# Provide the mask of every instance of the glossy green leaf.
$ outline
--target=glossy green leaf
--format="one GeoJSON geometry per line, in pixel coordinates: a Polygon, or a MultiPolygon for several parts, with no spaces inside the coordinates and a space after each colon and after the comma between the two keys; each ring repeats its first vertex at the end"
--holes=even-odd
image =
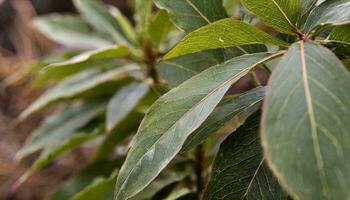
{"type": "Polygon", "coordinates": [[[221,144],[220,149],[214,162],[211,177],[203,199],[208,200],[218,199],[222,200],[243,199],[270,199],[281,200],[286,199],[286,195],[282,190],[277,180],[269,169],[263,157],[263,153],[260,145],[259,132],[260,114],[256,113],[247,119],[246,123],[233,133],[221,144]]]}
{"type": "Polygon", "coordinates": [[[116,169],[110,177],[106,178],[99,177],[94,180],[92,184],[86,187],[81,191],[69,199],[72,200],[108,200],[112,199],[114,186],[118,172],[116,169]]]}
{"type": "MultiPolygon", "coordinates": [[[[97,129],[93,130],[89,129],[85,129],[81,130],[69,135],[64,134],[65,138],[61,138],[57,141],[50,140],[45,142],[50,142],[50,145],[45,146],[43,151],[40,156],[32,165],[28,171],[22,176],[20,180],[24,181],[32,175],[32,174],[41,169],[60,156],[65,153],[79,146],[85,142],[89,141],[93,139],[94,139],[100,135],[101,131],[97,129]]],[[[45,134],[49,135],[49,133],[45,134]]]]}
{"type": "Polygon", "coordinates": [[[158,48],[161,43],[166,37],[171,30],[173,26],[169,18],[169,16],[167,12],[163,10],[159,10],[161,11],[158,11],[154,18],[151,22],[148,27],[148,34],[152,43],[152,45],[156,48],[158,48]]]}
{"type": "Polygon", "coordinates": [[[212,134],[216,132],[235,117],[245,112],[246,109],[253,107],[259,108],[260,105],[264,96],[264,88],[260,87],[247,92],[237,96],[229,97],[225,98],[214,110],[205,121],[195,132],[190,135],[183,146],[182,151],[186,151],[191,149],[195,147],[203,142],[212,134]]]}
{"type": "Polygon", "coordinates": [[[350,45],[350,24],[346,25],[340,26],[338,26],[333,29],[330,35],[327,40],[327,41],[340,43],[348,45],[350,45]]]}
{"type": "Polygon", "coordinates": [[[100,85],[105,83],[122,79],[128,76],[129,73],[139,70],[138,66],[131,65],[129,66],[121,67],[111,71],[103,72],[99,70],[92,70],[84,71],[65,80],[60,83],[47,91],[42,95],[23,112],[20,117],[23,119],[35,112],[40,110],[48,105],[61,100],[73,98],[90,90],[95,88],[100,85]]]}
{"type": "Polygon", "coordinates": [[[115,199],[121,200],[129,198],[135,195],[150,183],[166,166],[171,160],[180,150],[187,137],[197,128],[202,124],[220,101],[233,83],[237,81],[258,65],[281,54],[280,52],[276,54],[263,53],[259,54],[254,54],[238,57],[224,63],[224,64],[215,66],[206,70],[164,95],[155,102],[146,115],[139,128],[138,132],[133,140],[133,144],[118,177],[115,193],[115,199]]]}
{"type": "Polygon", "coordinates": [[[212,23],[197,30],[185,36],[183,40],[164,57],[166,59],[209,49],[223,48],[228,47],[244,45],[253,44],[269,44],[281,46],[288,46],[288,44],[273,37],[255,27],[240,21],[232,19],[225,19],[212,23]]]}
{"type": "Polygon", "coordinates": [[[134,197],[130,198],[132,200],[145,200],[152,199],[157,192],[169,185],[177,182],[183,179],[190,174],[187,172],[179,172],[167,170],[167,171],[162,172],[154,181],[134,197]]]}
{"type": "Polygon", "coordinates": [[[62,184],[48,199],[51,200],[68,200],[81,191],[85,188],[92,184],[96,177],[104,178],[110,177],[113,171],[114,171],[120,167],[123,161],[123,158],[119,158],[115,160],[102,160],[91,164],[87,167],[83,169],[78,172],[72,177],[67,181],[62,184]]]}
{"type": "Polygon", "coordinates": [[[349,197],[350,179],[350,160],[346,158],[350,152],[350,92],[350,75],[343,65],[333,53],[323,46],[309,42],[305,43],[299,42],[291,47],[273,72],[264,105],[264,112],[262,120],[262,140],[268,162],[274,172],[291,195],[297,199],[345,199],[349,197]]]}
{"type": "Polygon", "coordinates": [[[113,38],[118,44],[129,44],[130,40],[127,35],[122,28],[122,27],[114,17],[108,10],[105,6],[98,1],[94,0],[75,0],[73,1],[75,6],[78,10],[91,25],[99,32],[107,34],[113,38]]]}
{"type": "Polygon", "coordinates": [[[303,32],[309,33],[314,29],[319,26],[332,25],[338,25],[350,23],[350,2],[347,0],[328,0],[326,1],[325,1],[320,5],[313,9],[307,19],[303,28],[303,32]]]}
{"type": "Polygon", "coordinates": [[[299,17],[301,9],[301,0],[241,0],[242,4],[250,11],[256,15],[262,18],[263,21],[271,26],[280,32],[288,34],[294,34],[293,29],[297,28],[296,27],[296,23],[299,17]]]}
{"type": "Polygon", "coordinates": [[[46,68],[52,68],[62,67],[66,68],[70,67],[72,68],[77,67],[78,64],[89,61],[96,60],[100,60],[114,58],[123,57],[128,55],[129,53],[128,48],[124,46],[110,46],[106,47],[90,51],[87,51],[64,61],[63,62],[53,63],[47,66],[44,70],[50,70],[46,68]]]}
{"type": "Polygon", "coordinates": [[[66,139],[72,135],[75,131],[85,125],[105,109],[106,105],[104,102],[95,102],[91,103],[83,104],[78,106],[68,107],[50,117],[36,130],[34,132],[26,142],[22,148],[18,151],[16,155],[16,159],[20,159],[27,155],[47,146],[60,142],[64,139],[66,139]]]}
{"type": "Polygon", "coordinates": [[[208,1],[196,0],[154,0],[156,4],[159,8],[167,10],[169,14],[176,26],[188,33],[198,28],[209,24],[213,22],[227,17],[226,12],[222,5],[222,0],[212,0],[208,1]]]}
{"type": "Polygon", "coordinates": [[[142,98],[146,95],[149,90],[149,86],[143,83],[131,83],[115,93],[115,95],[113,96],[108,104],[106,117],[107,115],[107,121],[106,123],[108,132],[114,129],[116,125],[126,117],[135,107],[142,98]]]}
{"type": "Polygon", "coordinates": [[[44,35],[56,42],[63,44],[67,46],[78,48],[100,48],[112,45],[112,42],[111,42],[93,34],[89,29],[89,28],[79,17],[71,15],[63,15],[54,14],[36,18],[35,18],[34,22],[35,27],[41,31],[44,35]]]}

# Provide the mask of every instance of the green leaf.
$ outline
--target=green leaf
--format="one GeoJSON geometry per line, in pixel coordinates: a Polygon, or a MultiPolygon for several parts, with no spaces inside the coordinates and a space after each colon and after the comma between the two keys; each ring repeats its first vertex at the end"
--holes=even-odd
{"type": "Polygon", "coordinates": [[[135,195],[150,183],[166,166],[171,160],[180,150],[187,137],[197,128],[202,124],[227,92],[231,85],[247,74],[251,70],[258,65],[281,54],[281,53],[276,54],[263,53],[259,54],[253,54],[235,58],[221,65],[218,65],[208,69],[190,79],[178,87],[172,90],[157,100],[152,106],[142,122],[136,135],[133,140],[133,144],[118,177],[115,192],[115,199],[121,200],[129,198],[135,195]]]}
{"type": "Polygon", "coordinates": [[[45,142],[50,142],[50,144],[44,147],[44,149],[39,158],[34,162],[30,168],[19,180],[24,181],[32,175],[32,174],[41,169],[58,157],[67,152],[79,146],[83,143],[91,140],[94,139],[100,135],[101,131],[97,129],[93,130],[89,129],[84,129],[73,134],[67,135],[64,136],[67,138],[62,138],[61,137],[59,141],[47,141],[45,142]]]}
{"type": "Polygon", "coordinates": [[[46,69],[49,68],[53,68],[62,67],[66,68],[70,67],[71,68],[78,67],[81,63],[90,61],[95,60],[100,60],[113,58],[124,57],[128,55],[129,53],[128,48],[124,46],[120,46],[116,45],[117,46],[110,46],[90,51],[87,51],[62,62],[53,63],[47,66],[44,70],[49,70],[51,69],[46,69]]]}
{"type": "Polygon", "coordinates": [[[326,41],[341,43],[346,45],[350,45],[350,24],[346,24],[348,25],[339,26],[335,27],[332,31],[330,35],[326,41]]]}
{"type": "Polygon", "coordinates": [[[141,36],[146,33],[148,27],[151,19],[152,10],[153,2],[152,0],[135,0],[135,15],[134,17],[136,21],[137,30],[141,36]]]}
{"type": "Polygon", "coordinates": [[[350,160],[346,158],[350,152],[350,92],[350,74],[334,54],[323,46],[309,42],[305,43],[299,42],[292,46],[274,71],[270,80],[266,99],[264,105],[264,112],[262,120],[262,139],[268,162],[279,179],[292,196],[298,199],[345,199],[349,197],[350,179],[350,160]]]}
{"type": "Polygon", "coordinates": [[[235,57],[250,53],[266,52],[267,50],[264,45],[248,45],[246,46],[241,46],[223,49],[208,50],[181,56],[162,61],[157,64],[156,67],[161,77],[166,80],[170,87],[174,88],[195,75],[201,72],[210,67],[218,64],[235,57]]]}
{"type": "Polygon", "coordinates": [[[260,145],[259,132],[260,114],[256,113],[247,119],[246,123],[233,133],[221,144],[220,149],[214,162],[211,177],[203,199],[207,200],[216,199],[226,200],[239,199],[274,199],[281,200],[286,199],[286,195],[281,189],[277,180],[272,174],[264,160],[262,150],[260,145]]]}
{"type": "Polygon", "coordinates": [[[188,33],[198,28],[209,24],[213,22],[227,17],[226,12],[222,5],[222,0],[212,0],[208,1],[194,0],[154,0],[156,4],[159,8],[167,10],[171,18],[175,24],[177,26],[181,29],[188,33]]]}
{"type": "Polygon", "coordinates": [[[110,200],[113,195],[113,192],[114,186],[118,172],[118,170],[117,170],[108,178],[102,178],[102,177],[94,179],[93,183],[86,187],[81,191],[69,199],[71,200],[110,200]]]}
{"type": "Polygon", "coordinates": [[[170,87],[174,88],[182,83],[186,80],[190,78],[204,70],[210,67],[218,64],[222,62],[222,52],[215,50],[209,50],[186,55],[159,62],[156,67],[161,77],[166,80],[170,87]]]}
{"type": "Polygon", "coordinates": [[[253,44],[269,44],[281,46],[288,46],[288,44],[284,42],[274,38],[271,36],[255,27],[240,21],[232,19],[223,19],[201,28],[185,36],[183,40],[164,57],[166,59],[209,49],[223,48],[228,47],[244,45],[253,44]]]}
{"type": "Polygon", "coordinates": [[[180,198],[185,196],[193,192],[193,191],[188,188],[184,187],[177,187],[163,200],[173,200],[180,199],[180,198]]]}
{"type": "Polygon", "coordinates": [[[239,4],[240,2],[240,0],[223,0],[223,5],[226,10],[226,11],[229,15],[230,16],[232,15],[239,4]]]}
{"type": "Polygon", "coordinates": [[[65,15],[54,14],[41,17],[37,17],[33,22],[35,27],[39,30],[46,36],[52,40],[67,46],[78,48],[100,48],[108,46],[113,44],[111,42],[93,34],[89,29],[89,28],[79,17],[71,15],[65,15]]]}
{"type": "Polygon", "coordinates": [[[179,172],[167,170],[167,171],[162,172],[154,181],[139,193],[135,196],[130,199],[133,200],[143,200],[152,199],[156,193],[167,186],[177,182],[183,179],[189,175],[189,173],[187,172],[179,172]]]}
{"type": "Polygon", "coordinates": [[[108,104],[106,117],[107,115],[107,123],[106,121],[107,126],[107,130],[108,132],[114,129],[116,125],[126,117],[134,108],[143,97],[148,93],[149,89],[148,85],[147,85],[143,83],[131,83],[115,93],[115,95],[113,96],[108,104]]]}
{"type": "Polygon", "coordinates": [[[107,134],[105,138],[103,140],[101,144],[96,151],[96,153],[94,156],[94,160],[99,160],[109,158],[118,144],[122,142],[129,136],[133,133],[135,133],[144,116],[144,114],[133,111],[124,119],[115,126],[114,130],[107,134]]]}
{"type": "Polygon", "coordinates": [[[110,82],[116,81],[122,79],[126,77],[131,73],[139,70],[138,66],[131,65],[129,66],[121,67],[111,71],[103,72],[99,70],[92,70],[84,71],[65,80],[60,83],[47,91],[42,95],[33,103],[21,114],[20,118],[25,118],[31,114],[38,111],[47,106],[53,103],[61,100],[70,99],[78,96],[92,90],[100,85],[110,82]]]}
{"type": "Polygon", "coordinates": [[[110,8],[109,6],[109,11],[113,17],[117,20],[126,37],[130,39],[131,42],[136,44],[137,42],[137,37],[133,26],[129,20],[117,7],[111,6],[110,8]]]}
{"type": "Polygon", "coordinates": [[[350,2],[347,0],[328,0],[323,2],[323,3],[312,10],[305,23],[303,29],[304,32],[309,33],[319,26],[333,25],[340,25],[350,23],[350,2]]]}
{"type": "Polygon", "coordinates": [[[264,88],[260,87],[247,92],[237,96],[229,97],[225,98],[215,109],[211,114],[205,121],[195,132],[190,135],[183,146],[182,151],[186,151],[191,149],[195,147],[205,141],[212,134],[216,132],[225,125],[229,122],[236,116],[238,116],[246,111],[246,108],[259,107],[261,103],[264,96],[264,88]]]}
{"type": "Polygon", "coordinates": [[[158,48],[161,43],[166,37],[171,30],[173,26],[170,20],[167,12],[163,10],[159,10],[161,11],[158,11],[154,18],[151,22],[148,27],[148,34],[152,43],[153,47],[158,48]]]}
{"type": "Polygon", "coordinates": [[[40,149],[62,141],[64,139],[68,138],[78,129],[85,125],[105,109],[106,104],[103,102],[93,102],[91,103],[83,104],[76,106],[66,108],[50,117],[37,129],[34,132],[27,140],[23,147],[18,151],[16,155],[16,159],[20,159],[27,155],[32,153],[40,149]]]}
{"type": "Polygon", "coordinates": [[[114,17],[111,13],[109,13],[108,9],[98,1],[96,0],[75,0],[73,1],[75,6],[78,10],[95,29],[99,32],[104,33],[111,36],[118,44],[130,44],[130,40],[127,35],[124,31],[122,27],[114,17]]]}
{"type": "Polygon", "coordinates": [[[87,167],[77,173],[71,178],[59,187],[58,188],[48,200],[67,200],[74,196],[85,188],[92,184],[96,177],[110,177],[111,173],[120,167],[123,161],[123,157],[115,160],[103,160],[93,163],[87,167]]]}
{"type": "Polygon", "coordinates": [[[304,0],[300,3],[302,3],[301,16],[303,16],[310,12],[311,10],[316,4],[318,0],[304,0]]]}
{"type": "Polygon", "coordinates": [[[271,26],[278,31],[283,33],[290,34],[296,34],[292,31],[296,28],[296,23],[299,17],[301,9],[301,0],[241,0],[242,4],[250,11],[256,15],[262,18],[263,21],[271,26]]]}

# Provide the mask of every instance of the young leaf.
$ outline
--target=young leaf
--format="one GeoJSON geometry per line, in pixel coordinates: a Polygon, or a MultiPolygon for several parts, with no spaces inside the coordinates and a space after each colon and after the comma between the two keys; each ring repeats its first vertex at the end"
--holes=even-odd
{"type": "Polygon", "coordinates": [[[181,29],[188,33],[198,28],[209,24],[213,22],[227,17],[226,12],[222,5],[222,0],[198,1],[200,0],[180,0],[182,1],[174,0],[155,0],[156,5],[160,8],[167,10],[170,16],[176,25],[181,29]]]}
{"type": "Polygon", "coordinates": [[[309,33],[317,27],[319,26],[332,25],[338,25],[350,23],[350,2],[347,0],[328,0],[323,2],[323,3],[312,10],[305,23],[303,29],[304,32],[309,33]]]}
{"type": "Polygon", "coordinates": [[[288,46],[288,44],[273,37],[255,27],[240,21],[232,19],[225,19],[212,23],[197,30],[185,36],[183,40],[164,57],[166,59],[209,49],[223,48],[228,47],[243,45],[254,44],[269,44],[281,46],[288,46]]]}
{"type": "Polygon", "coordinates": [[[141,99],[146,95],[149,90],[149,86],[143,83],[132,83],[122,88],[121,90],[117,91],[108,104],[107,111],[107,123],[106,121],[107,127],[107,131],[109,132],[114,129],[116,125],[126,117],[134,108],[141,99]]]}
{"type": "Polygon", "coordinates": [[[131,65],[132,66],[126,66],[102,73],[100,70],[92,70],[84,71],[65,80],[51,89],[47,91],[41,96],[33,103],[21,114],[20,118],[25,118],[31,114],[49,105],[50,104],[61,100],[73,98],[90,90],[95,88],[100,85],[105,83],[122,79],[128,76],[129,73],[139,70],[139,67],[131,65]]]}
{"type": "Polygon", "coordinates": [[[121,200],[130,198],[136,194],[149,184],[164,168],[180,150],[187,137],[197,128],[199,127],[214,109],[231,85],[247,74],[251,70],[258,65],[281,54],[259,53],[261,54],[253,54],[235,58],[223,64],[212,67],[195,76],[169,92],[157,100],[152,106],[142,122],[136,135],[133,140],[133,144],[129,152],[126,160],[121,170],[117,180],[115,194],[115,199],[121,200]]]}
{"type": "Polygon", "coordinates": [[[95,117],[104,110],[106,106],[104,102],[94,102],[73,107],[69,107],[57,113],[50,117],[36,130],[34,132],[26,142],[24,146],[18,151],[16,155],[16,159],[20,159],[27,155],[32,153],[46,146],[48,146],[61,141],[71,136],[75,131],[83,126],[95,117]]]}
{"type": "Polygon", "coordinates": [[[46,36],[54,41],[64,45],[76,48],[100,48],[112,45],[112,42],[99,37],[91,32],[88,27],[79,17],[71,15],[63,15],[54,14],[41,17],[37,17],[34,21],[34,26],[42,32],[46,36]]]}
{"type": "Polygon", "coordinates": [[[94,60],[100,60],[114,58],[123,57],[128,55],[129,53],[128,48],[123,46],[109,46],[107,47],[106,47],[90,51],[87,51],[83,53],[73,57],[65,61],[56,63],[53,63],[47,66],[46,69],[43,70],[51,70],[47,68],[63,67],[68,68],[66,67],[71,67],[73,68],[82,63],[94,60]]]}
{"type": "Polygon", "coordinates": [[[153,2],[152,0],[135,0],[135,16],[134,16],[137,23],[137,29],[140,35],[143,36],[143,34],[145,34],[149,25],[149,23],[151,19],[152,10],[153,2]]]}
{"type": "Polygon", "coordinates": [[[159,10],[161,11],[158,11],[153,20],[149,25],[147,31],[148,29],[148,34],[152,43],[153,47],[158,48],[160,44],[166,37],[171,30],[172,28],[172,24],[170,20],[167,12],[163,10],[159,10]]]}
{"type": "Polygon", "coordinates": [[[348,25],[339,26],[335,27],[332,31],[330,35],[326,41],[341,43],[346,45],[350,45],[350,24],[346,24],[348,25]]]}
{"type": "Polygon", "coordinates": [[[246,123],[235,132],[230,135],[221,145],[214,163],[211,177],[203,199],[207,200],[216,199],[224,200],[241,199],[274,199],[281,200],[286,199],[286,195],[281,188],[277,180],[269,169],[264,160],[262,150],[260,145],[259,132],[260,114],[256,113],[247,119],[246,123]]]}
{"type": "Polygon", "coordinates": [[[79,11],[94,28],[99,32],[104,33],[109,35],[119,44],[130,44],[130,40],[127,35],[122,28],[122,27],[114,17],[113,15],[109,13],[108,9],[103,6],[99,1],[93,0],[73,0],[74,4],[79,11]]]}
{"type": "Polygon", "coordinates": [[[296,34],[292,31],[296,28],[296,23],[300,14],[301,8],[301,0],[241,0],[242,4],[250,11],[263,19],[263,21],[270,25],[278,31],[283,33],[290,34],[296,34]]]}
{"type": "Polygon", "coordinates": [[[268,162],[274,172],[288,191],[297,199],[345,199],[349,197],[350,179],[350,160],[346,158],[350,151],[350,123],[350,74],[334,54],[324,47],[310,42],[298,42],[292,46],[274,71],[270,80],[266,99],[264,105],[264,112],[262,120],[262,140],[268,162]]]}
{"type": "Polygon", "coordinates": [[[236,116],[237,116],[244,112],[248,108],[256,107],[260,106],[262,100],[264,96],[264,88],[258,88],[237,96],[225,98],[222,103],[219,104],[211,114],[199,128],[192,134],[188,138],[183,146],[182,151],[186,151],[191,149],[195,147],[203,142],[212,134],[216,132],[236,116]]]}

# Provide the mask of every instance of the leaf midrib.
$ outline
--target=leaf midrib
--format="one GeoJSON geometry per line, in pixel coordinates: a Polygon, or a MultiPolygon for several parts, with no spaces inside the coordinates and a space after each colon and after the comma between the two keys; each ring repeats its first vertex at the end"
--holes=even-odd
{"type": "Polygon", "coordinates": [[[190,1],[192,0],[186,0],[187,3],[201,16],[208,24],[212,23],[198,8],[190,1]]]}
{"type": "MultiPolygon", "coordinates": [[[[179,123],[179,121],[189,114],[194,109],[211,95],[217,91],[235,78],[242,74],[243,72],[250,71],[257,66],[269,60],[279,56],[285,53],[285,51],[280,51],[265,58],[254,64],[250,67],[247,69],[243,70],[239,73],[231,77],[227,80],[215,88],[196,104],[179,118],[172,126],[168,128],[156,142],[152,145],[150,149],[149,149],[138,159],[136,163],[139,163],[146,155],[151,149],[154,149],[155,145],[161,141],[161,139],[167,135],[172,128],[179,123]]],[[[130,171],[121,185],[116,197],[120,194],[121,189],[123,188],[128,179],[130,174],[134,171],[135,167],[133,167],[130,171]]],[[[131,197],[135,195],[151,182],[153,180],[151,180],[147,183],[146,183],[144,187],[135,192],[136,193],[130,196],[131,197]]],[[[138,164],[134,165],[137,166],[137,165],[138,164]]]]}
{"type": "Polygon", "coordinates": [[[323,160],[319,143],[317,127],[316,119],[315,114],[313,108],[313,101],[311,95],[311,93],[308,80],[308,74],[305,60],[304,43],[302,40],[300,43],[300,49],[301,67],[302,77],[304,89],[306,103],[307,109],[307,113],[309,117],[309,120],[311,128],[311,134],[313,145],[314,153],[315,155],[321,182],[322,187],[327,190],[322,190],[322,193],[326,195],[327,196],[328,191],[328,187],[326,179],[326,176],[324,172],[324,167],[323,160]]]}
{"type": "Polygon", "coordinates": [[[279,11],[283,16],[288,23],[292,28],[296,28],[293,23],[292,23],[284,12],[283,10],[275,0],[271,0],[277,8],[279,11]]]}

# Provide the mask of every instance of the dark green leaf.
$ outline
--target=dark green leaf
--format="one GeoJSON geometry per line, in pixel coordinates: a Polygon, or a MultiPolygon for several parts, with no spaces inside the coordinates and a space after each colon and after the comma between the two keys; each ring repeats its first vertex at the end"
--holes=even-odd
{"type": "Polygon", "coordinates": [[[108,132],[114,129],[116,125],[126,117],[134,108],[142,98],[146,95],[149,90],[149,86],[143,83],[131,83],[120,90],[116,92],[116,93],[111,99],[108,105],[107,110],[107,123],[106,121],[107,126],[107,130],[108,132]]]}
{"type": "Polygon", "coordinates": [[[240,56],[247,53],[251,53],[266,52],[267,50],[264,45],[248,45],[246,46],[241,46],[230,48],[222,49],[208,50],[190,54],[185,55],[174,58],[159,62],[156,67],[158,71],[162,78],[166,80],[170,87],[174,88],[193,76],[212,66],[216,65],[236,56],[240,56]]]}
{"type": "Polygon", "coordinates": [[[246,123],[235,132],[233,133],[221,144],[220,149],[214,162],[212,173],[209,183],[204,195],[204,200],[209,200],[218,199],[222,200],[245,199],[264,199],[268,200],[272,199],[281,200],[286,199],[286,195],[282,190],[276,178],[272,174],[264,160],[262,150],[260,145],[259,132],[260,114],[257,113],[247,119],[246,123]]]}
{"type": "Polygon", "coordinates": [[[302,0],[302,9],[301,16],[303,16],[310,12],[310,11],[316,4],[318,0],[302,0]]]}
{"type": "Polygon", "coordinates": [[[198,28],[209,24],[220,19],[228,17],[227,16],[226,12],[222,5],[222,0],[212,0],[208,1],[198,0],[154,0],[159,8],[167,10],[170,16],[176,25],[181,29],[188,33],[198,28]]]}
{"type": "Polygon", "coordinates": [[[101,112],[105,109],[106,104],[103,102],[95,102],[91,103],[83,104],[78,106],[68,107],[48,118],[27,140],[24,146],[18,151],[16,155],[16,159],[20,159],[25,156],[47,146],[50,146],[58,143],[65,139],[69,138],[75,131],[83,126],[95,117],[101,112]]]}
{"type": "Polygon", "coordinates": [[[108,9],[98,1],[94,0],[74,0],[73,2],[78,10],[95,29],[99,32],[107,34],[113,38],[118,44],[129,44],[131,40],[128,36],[124,31],[121,25],[108,10],[108,9]]]}
{"type": "Polygon", "coordinates": [[[332,25],[339,25],[343,24],[350,23],[350,4],[349,0],[328,0],[323,2],[323,3],[312,10],[305,23],[303,30],[304,32],[309,33],[314,29],[319,26],[332,25]]]}
{"type": "Polygon", "coordinates": [[[115,199],[121,200],[129,198],[135,195],[150,183],[166,166],[171,160],[180,150],[187,137],[197,128],[202,124],[220,101],[231,85],[247,74],[251,70],[258,65],[281,54],[280,52],[276,54],[263,53],[247,55],[235,58],[223,64],[212,67],[195,76],[183,84],[167,93],[155,102],[145,117],[133,141],[133,144],[118,177],[115,193],[115,199]]]}
{"type": "Polygon", "coordinates": [[[270,25],[278,31],[283,33],[290,34],[294,34],[293,29],[295,29],[297,21],[299,17],[301,9],[301,0],[241,0],[242,4],[250,11],[256,15],[262,18],[266,23],[270,25]]]}
{"type": "Polygon", "coordinates": [[[212,134],[216,132],[235,117],[243,113],[248,108],[255,107],[259,107],[264,96],[264,88],[258,88],[250,91],[237,96],[227,98],[222,101],[200,127],[192,134],[188,138],[183,146],[183,151],[189,150],[195,147],[205,141],[212,134]]]}
{"type": "Polygon", "coordinates": [[[292,46],[274,71],[270,80],[266,99],[264,105],[264,112],[262,120],[262,140],[268,162],[279,179],[292,196],[298,199],[345,199],[349,197],[350,179],[350,161],[347,157],[350,153],[350,92],[350,74],[336,56],[326,48],[310,42],[298,42],[292,46]]]}
{"type": "Polygon", "coordinates": [[[209,49],[223,48],[228,47],[244,45],[253,44],[269,44],[281,46],[288,46],[288,44],[273,37],[255,27],[240,21],[232,19],[225,19],[212,23],[197,30],[185,36],[183,40],[164,57],[166,59],[209,49]]]}
{"type": "Polygon", "coordinates": [[[54,14],[46,16],[42,17],[39,17],[34,20],[34,26],[38,29],[48,37],[56,42],[63,44],[67,46],[78,48],[100,48],[112,45],[110,41],[106,40],[95,35],[90,31],[88,26],[79,18],[75,16],[67,15],[62,15],[54,14]]]}
{"type": "Polygon", "coordinates": [[[51,104],[60,100],[69,99],[84,93],[104,83],[119,80],[129,76],[127,75],[140,69],[136,66],[124,66],[111,71],[103,72],[99,70],[92,70],[84,71],[65,80],[51,89],[47,91],[41,96],[24,111],[23,112],[20,117],[25,118],[31,114],[51,104]]]}

